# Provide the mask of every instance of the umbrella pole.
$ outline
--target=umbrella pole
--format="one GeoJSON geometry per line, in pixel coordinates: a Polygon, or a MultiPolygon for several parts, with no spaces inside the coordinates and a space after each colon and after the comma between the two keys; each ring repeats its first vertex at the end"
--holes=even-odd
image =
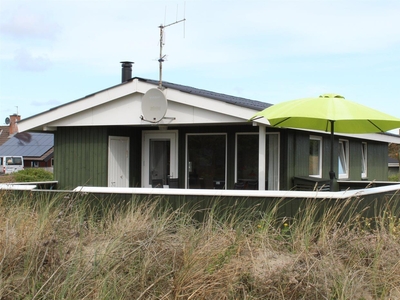
{"type": "Polygon", "coordinates": [[[331,146],[330,153],[330,169],[329,173],[330,183],[330,191],[333,191],[333,181],[335,177],[335,173],[333,169],[334,161],[334,122],[333,120],[330,120],[331,126],[331,131],[330,142],[331,146]]]}

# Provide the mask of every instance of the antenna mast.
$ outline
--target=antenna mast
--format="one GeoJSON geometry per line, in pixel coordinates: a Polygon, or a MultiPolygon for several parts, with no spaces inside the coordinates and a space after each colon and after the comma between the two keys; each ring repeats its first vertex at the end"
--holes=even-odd
{"type": "Polygon", "coordinates": [[[163,51],[162,53],[164,42],[164,30],[165,28],[178,23],[186,21],[186,19],[184,18],[180,20],[169,24],[167,25],[161,25],[159,26],[160,30],[160,53],[158,61],[159,63],[159,89],[162,89],[162,64],[164,61],[165,55],[163,55],[163,51]]]}

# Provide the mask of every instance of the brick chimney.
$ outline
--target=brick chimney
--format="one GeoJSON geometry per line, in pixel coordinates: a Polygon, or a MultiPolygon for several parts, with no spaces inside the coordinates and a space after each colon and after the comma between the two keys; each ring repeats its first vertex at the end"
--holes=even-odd
{"type": "Polygon", "coordinates": [[[122,66],[122,72],[121,81],[122,83],[127,81],[131,79],[132,79],[132,68],[133,62],[127,61],[123,61],[121,62],[122,66]]]}
{"type": "Polygon", "coordinates": [[[21,120],[21,116],[16,114],[12,114],[14,115],[10,115],[9,136],[10,134],[10,136],[15,134],[18,133],[18,129],[17,122],[21,120]]]}

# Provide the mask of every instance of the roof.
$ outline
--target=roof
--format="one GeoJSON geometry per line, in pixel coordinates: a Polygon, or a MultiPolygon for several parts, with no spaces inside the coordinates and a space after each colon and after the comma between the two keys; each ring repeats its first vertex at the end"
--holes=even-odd
{"type": "MultiPolygon", "coordinates": [[[[200,96],[228,103],[238,106],[255,110],[259,111],[264,109],[272,105],[272,104],[256,100],[228,95],[226,94],[218,93],[206,90],[178,84],[163,81],[162,86],[166,88],[170,88],[182,92],[198,96],[200,96]]],[[[72,103],[82,101],[93,96],[97,94],[117,88],[124,85],[129,82],[136,80],[154,85],[159,85],[159,81],[138,77],[133,77],[127,81],[119,84],[93,93],[72,101],[66,103],[52,108],[47,111],[42,112],[36,115],[25,118],[18,123],[23,122],[30,119],[46,113],[68,105],[72,103]]]]}
{"type": "MultiPolygon", "coordinates": [[[[123,100],[125,96],[145,94],[149,89],[159,85],[160,81],[138,77],[134,77],[126,81],[61,105],[33,116],[24,119],[18,122],[20,131],[39,132],[56,130],[57,126],[88,126],[107,125],[109,121],[116,125],[143,126],[140,116],[140,106],[132,104],[132,100],[128,103],[123,100]],[[123,101],[123,110],[121,110],[115,100],[123,101]],[[107,117],[113,114],[118,114],[118,122],[112,118],[107,117]],[[139,115],[133,115],[132,112],[139,115]]],[[[215,122],[223,123],[246,122],[257,112],[273,105],[272,104],[256,100],[229,95],[164,81],[162,83],[169,98],[174,104],[181,105],[182,107],[178,112],[175,105],[173,112],[174,124],[192,124],[196,122],[204,124],[215,122]],[[184,110],[183,106],[187,106],[195,107],[195,111],[184,110]],[[202,97],[206,101],[199,101],[202,97]],[[198,114],[194,116],[193,111],[198,114]]],[[[384,134],[353,134],[348,136],[365,140],[373,140],[384,142],[400,143],[400,135],[390,135],[384,134]]],[[[268,126],[269,122],[265,118],[255,121],[268,126]]]]}
{"type": "Polygon", "coordinates": [[[42,157],[46,153],[52,148],[54,147],[54,135],[49,133],[42,133],[26,132],[21,133],[16,134],[2,145],[0,147],[0,156],[7,155],[30,157],[34,158],[37,157],[42,157]]]}
{"type": "MultiPolygon", "coordinates": [[[[167,88],[171,88],[183,92],[205,97],[208,98],[221,101],[239,106],[257,110],[262,110],[273,105],[271,104],[246,98],[238,97],[210,91],[196,88],[188,86],[182,85],[166,82],[162,82],[162,86],[167,88]]],[[[160,83],[158,81],[142,78],[136,77],[141,81],[157,85],[160,83]]]]}

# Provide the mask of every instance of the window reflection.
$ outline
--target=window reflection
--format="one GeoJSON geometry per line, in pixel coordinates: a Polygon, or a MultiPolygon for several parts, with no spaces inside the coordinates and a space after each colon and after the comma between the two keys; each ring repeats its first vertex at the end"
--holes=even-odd
{"type": "Polygon", "coordinates": [[[258,178],[258,145],[259,139],[258,135],[245,135],[241,134],[237,136],[237,176],[238,180],[257,180],[258,178]]]}
{"type": "Polygon", "coordinates": [[[321,177],[322,170],[321,165],[322,158],[321,153],[322,143],[322,139],[319,137],[312,136],[310,137],[309,156],[309,176],[320,177],[321,177]]]}
{"type": "Polygon", "coordinates": [[[187,167],[188,171],[188,188],[193,189],[224,189],[226,180],[225,178],[226,170],[226,138],[225,134],[221,134],[217,135],[188,135],[187,139],[188,155],[187,167]]]}

